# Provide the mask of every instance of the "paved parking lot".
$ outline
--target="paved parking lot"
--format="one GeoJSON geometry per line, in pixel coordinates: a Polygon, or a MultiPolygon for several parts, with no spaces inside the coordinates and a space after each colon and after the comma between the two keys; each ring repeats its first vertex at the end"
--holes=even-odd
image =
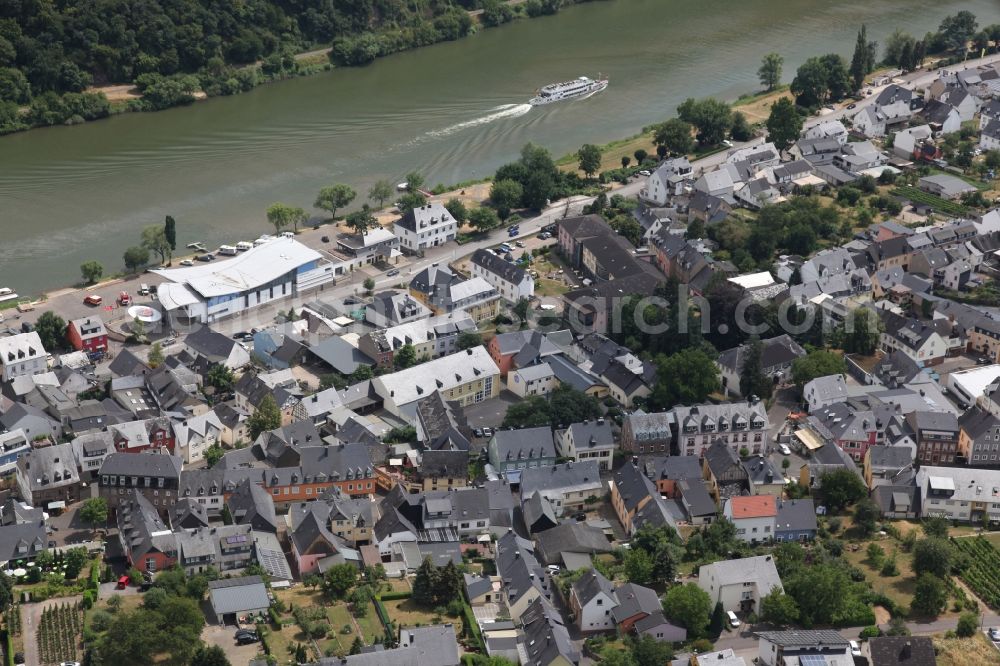
{"type": "Polygon", "coordinates": [[[211,624],[205,627],[201,635],[202,640],[208,645],[217,645],[224,650],[229,661],[234,666],[247,664],[255,657],[263,653],[259,642],[247,645],[237,645],[234,638],[235,628],[231,626],[222,626],[211,624]]]}
{"type": "Polygon", "coordinates": [[[510,392],[502,391],[499,397],[465,407],[464,411],[469,423],[472,428],[490,427],[495,428],[501,424],[510,405],[518,401],[517,397],[510,392]]]}

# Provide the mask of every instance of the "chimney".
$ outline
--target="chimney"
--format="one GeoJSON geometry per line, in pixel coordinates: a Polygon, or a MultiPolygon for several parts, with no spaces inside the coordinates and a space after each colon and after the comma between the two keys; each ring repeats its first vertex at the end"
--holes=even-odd
{"type": "Polygon", "coordinates": [[[910,659],[912,650],[910,641],[907,641],[902,648],[900,655],[900,659],[910,659]]]}

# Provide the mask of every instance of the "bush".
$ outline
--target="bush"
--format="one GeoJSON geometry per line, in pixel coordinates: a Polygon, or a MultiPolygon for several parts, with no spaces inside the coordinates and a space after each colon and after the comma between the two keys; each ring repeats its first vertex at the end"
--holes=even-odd
{"type": "Polygon", "coordinates": [[[878,626],[873,625],[865,627],[860,633],[859,636],[862,640],[881,636],[881,632],[878,626]]]}
{"type": "Polygon", "coordinates": [[[393,591],[391,592],[387,592],[377,596],[378,599],[385,601],[397,600],[410,598],[413,594],[409,591],[393,591]]]}
{"type": "Polygon", "coordinates": [[[976,613],[966,612],[961,615],[958,621],[956,629],[956,635],[961,638],[971,637],[977,633],[979,618],[976,613]]]}

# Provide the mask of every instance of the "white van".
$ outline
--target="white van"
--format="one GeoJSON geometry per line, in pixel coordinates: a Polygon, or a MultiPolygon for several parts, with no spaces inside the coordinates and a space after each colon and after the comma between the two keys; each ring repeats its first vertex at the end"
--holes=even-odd
{"type": "Polygon", "coordinates": [[[241,241],[236,244],[237,251],[246,251],[254,247],[253,243],[245,241],[241,241]]]}
{"type": "Polygon", "coordinates": [[[220,245],[218,252],[219,254],[228,256],[232,256],[237,255],[238,251],[236,247],[228,245],[220,245]]]}
{"type": "Polygon", "coordinates": [[[285,238],[294,238],[295,234],[294,233],[289,231],[285,231],[280,234],[280,237],[285,238]]]}
{"type": "Polygon", "coordinates": [[[732,611],[727,611],[727,617],[729,621],[730,627],[734,628],[738,628],[741,624],[735,613],[732,611]]]}
{"type": "Polygon", "coordinates": [[[149,295],[150,291],[148,284],[144,283],[141,283],[138,290],[138,294],[144,296],[149,295]]]}

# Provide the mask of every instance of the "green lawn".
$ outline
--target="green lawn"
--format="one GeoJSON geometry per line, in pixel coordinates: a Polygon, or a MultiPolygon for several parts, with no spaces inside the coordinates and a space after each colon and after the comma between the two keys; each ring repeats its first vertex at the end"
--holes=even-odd
{"type": "MultiPolygon", "coordinates": [[[[417,606],[411,599],[382,601],[390,618],[398,627],[423,626],[434,624],[437,616],[433,611],[429,611],[417,606]]],[[[439,621],[443,623],[452,623],[458,636],[462,635],[462,618],[453,618],[442,615],[439,621]]]]}

